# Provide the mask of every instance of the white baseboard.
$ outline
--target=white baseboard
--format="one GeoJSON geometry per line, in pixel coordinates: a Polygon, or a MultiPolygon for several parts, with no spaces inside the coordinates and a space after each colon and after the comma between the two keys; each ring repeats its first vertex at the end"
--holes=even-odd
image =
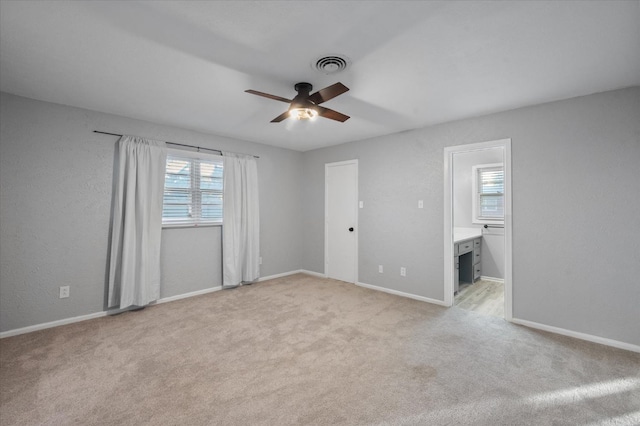
{"type": "MultiPolygon", "coordinates": [[[[121,310],[118,309],[114,310],[97,312],[90,314],[78,316],[20,328],[3,332],[0,332],[0,339],[55,327],[89,320],[119,313],[131,310],[126,308],[121,310]]],[[[221,287],[216,287],[205,289],[183,294],[159,299],[149,305],[156,305],[182,299],[201,295],[221,290],[221,287]]]]}
{"type": "Polygon", "coordinates": [[[425,302],[434,304],[442,306],[447,306],[444,301],[429,298],[399,291],[377,286],[372,285],[360,282],[357,282],[356,285],[366,288],[387,293],[404,297],[425,302]]]}
{"type": "Polygon", "coordinates": [[[0,339],[45,329],[69,324],[106,316],[108,312],[104,311],[94,313],[49,322],[6,331],[4,332],[0,332],[0,339]]]}
{"type": "Polygon", "coordinates": [[[553,333],[588,341],[634,352],[640,353],[640,346],[628,343],[583,333],[547,325],[525,320],[514,318],[510,322],[520,325],[553,333]]]}
{"type": "MultiPolygon", "coordinates": [[[[74,323],[115,314],[127,311],[131,309],[116,310],[97,312],[90,314],[39,324],[2,332],[0,332],[0,339],[36,331],[74,323]]],[[[222,287],[218,286],[211,288],[205,289],[179,295],[159,299],[150,305],[160,304],[219,291],[222,287]]],[[[324,277],[324,275],[315,272],[303,270],[296,270],[260,278],[256,282],[265,281],[298,273],[303,273],[320,277],[324,277]]]]}
{"type": "Polygon", "coordinates": [[[222,290],[222,286],[214,287],[183,294],[164,298],[159,299],[152,304],[160,304],[174,301],[187,298],[206,294],[222,290]]]}
{"type": "MultiPolygon", "coordinates": [[[[356,285],[374,290],[396,295],[443,306],[446,306],[443,301],[415,295],[398,291],[359,282],[355,282],[356,285]]],[[[300,273],[322,278],[328,278],[325,274],[303,269],[283,273],[260,278],[258,282],[282,277],[300,273]]]]}
{"type": "Polygon", "coordinates": [[[300,272],[300,270],[296,270],[294,271],[290,271],[282,273],[258,278],[259,279],[255,281],[258,282],[266,281],[283,277],[295,274],[300,272]]]}
{"type": "Polygon", "coordinates": [[[260,282],[274,279],[301,273],[318,277],[322,278],[326,278],[326,275],[315,272],[302,269],[298,269],[300,270],[295,270],[283,273],[268,276],[259,278],[256,282],[260,282]]]}
{"type": "Polygon", "coordinates": [[[480,279],[482,280],[495,282],[500,283],[504,283],[504,279],[500,278],[491,277],[485,276],[481,276],[480,279]]]}
{"type": "Polygon", "coordinates": [[[321,278],[327,278],[326,274],[302,269],[297,272],[321,278]]]}
{"type": "MultiPolygon", "coordinates": [[[[512,323],[592,342],[630,351],[640,353],[640,346],[628,343],[560,328],[525,320],[513,318],[512,323]]],[[[0,339],[41,330],[88,320],[103,317],[108,315],[107,310],[95,313],[68,318],[6,331],[0,333],[0,339]]],[[[442,306],[446,306],[443,301],[394,290],[359,282],[356,285],[374,290],[430,303],[442,306]]],[[[160,304],[219,291],[223,288],[219,286],[211,288],[200,290],[180,295],[172,296],[157,300],[154,304],[160,304]]],[[[302,269],[260,278],[258,282],[282,277],[300,273],[325,278],[324,274],[302,269]]]]}

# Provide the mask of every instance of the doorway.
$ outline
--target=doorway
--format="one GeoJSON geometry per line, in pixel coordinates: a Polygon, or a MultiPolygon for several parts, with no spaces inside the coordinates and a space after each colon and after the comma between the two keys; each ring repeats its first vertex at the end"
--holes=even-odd
{"type": "Polygon", "coordinates": [[[444,278],[444,301],[447,306],[460,303],[467,304],[462,308],[483,310],[489,314],[502,314],[507,321],[512,319],[511,227],[512,223],[511,202],[511,170],[510,139],[501,140],[444,148],[445,171],[444,278]],[[500,195],[482,193],[482,176],[500,175],[500,195]],[[504,299],[500,306],[495,306],[497,297],[502,298],[503,293],[504,299]],[[491,217],[496,210],[502,217],[491,217]]]}
{"type": "Polygon", "coordinates": [[[357,282],[358,224],[358,159],[340,162],[325,164],[325,273],[327,277],[351,283],[357,282]]]}

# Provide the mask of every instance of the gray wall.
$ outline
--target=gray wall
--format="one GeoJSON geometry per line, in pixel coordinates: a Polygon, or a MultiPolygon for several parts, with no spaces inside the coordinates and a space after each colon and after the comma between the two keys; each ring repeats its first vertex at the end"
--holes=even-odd
{"type": "MultiPolygon", "coordinates": [[[[111,203],[114,156],[117,138],[93,133],[95,129],[260,155],[258,162],[260,180],[262,277],[300,269],[302,251],[300,206],[302,153],[174,128],[122,117],[28,99],[0,93],[0,332],[8,330],[103,311],[105,300],[105,277],[111,203]],[[67,299],[58,299],[58,288],[63,285],[71,285],[71,296],[67,299]]],[[[221,282],[220,227],[163,230],[161,298],[219,286],[221,282]]]]}
{"type": "Polygon", "coordinates": [[[503,148],[494,148],[480,151],[474,151],[454,154],[453,159],[453,219],[454,227],[475,228],[482,228],[482,225],[472,223],[472,201],[474,188],[472,188],[472,167],[478,165],[487,164],[502,163],[503,153],[503,148]]]}
{"type": "Polygon", "coordinates": [[[303,202],[305,246],[302,268],[323,273],[323,177],[324,163],[359,158],[359,194],[366,207],[359,210],[359,281],[378,286],[436,299],[443,300],[443,147],[508,138],[512,139],[513,209],[513,313],[516,318],[640,345],[640,288],[638,284],[640,243],[640,173],[640,88],[635,87],[474,118],[308,152],[303,157],[305,172],[303,202]],[[407,277],[399,277],[399,266],[407,266],[407,277]],[[419,199],[425,200],[425,209],[419,210],[416,205],[419,199]],[[385,274],[377,273],[377,264],[385,264],[385,274]]]}
{"type": "MultiPolygon", "coordinates": [[[[359,210],[359,281],[430,298],[443,300],[443,147],[506,138],[512,139],[514,233],[513,237],[514,317],[634,344],[640,344],[639,314],[640,230],[636,219],[640,216],[640,88],[636,87],[464,120],[330,148],[301,153],[213,136],[136,120],[0,94],[0,331],[98,312],[104,309],[105,273],[115,138],[91,133],[95,128],[260,155],[262,276],[302,269],[324,272],[324,163],[359,158],[359,191],[366,208],[359,210]],[[71,298],[58,300],[57,293],[60,285],[71,285],[71,298]],[[407,277],[399,277],[399,266],[407,267],[407,277]],[[377,273],[377,264],[385,265],[385,274],[377,273]],[[425,209],[416,208],[419,199],[425,200],[425,209]]],[[[219,285],[219,228],[163,230],[163,298],[219,285]]]]}
{"type": "Polygon", "coordinates": [[[484,229],[482,224],[472,224],[472,208],[473,190],[472,167],[476,165],[502,163],[503,159],[503,148],[493,148],[485,150],[453,154],[453,217],[454,227],[473,228],[482,229],[483,235],[481,253],[482,276],[503,279],[504,275],[504,252],[505,248],[504,229],[494,228],[484,229]]]}
{"type": "Polygon", "coordinates": [[[161,298],[188,293],[208,288],[222,286],[221,233],[221,226],[212,227],[184,228],[166,228],[162,230],[161,261],[161,298]]]}

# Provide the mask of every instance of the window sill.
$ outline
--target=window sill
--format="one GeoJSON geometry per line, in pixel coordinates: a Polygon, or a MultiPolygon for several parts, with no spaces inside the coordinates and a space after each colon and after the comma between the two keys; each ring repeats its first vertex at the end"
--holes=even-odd
{"type": "Polygon", "coordinates": [[[221,222],[215,222],[217,223],[213,223],[191,224],[162,224],[162,229],[166,229],[187,228],[193,228],[214,227],[218,227],[223,225],[223,223],[221,222]]]}
{"type": "Polygon", "coordinates": [[[504,225],[504,220],[488,220],[474,219],[472,222],[472,224],[477,225],[504,225]]]}

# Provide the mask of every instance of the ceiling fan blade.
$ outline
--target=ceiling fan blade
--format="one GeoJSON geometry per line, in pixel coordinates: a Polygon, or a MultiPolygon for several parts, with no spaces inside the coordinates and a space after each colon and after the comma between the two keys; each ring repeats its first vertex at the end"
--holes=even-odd
{"type": "Polygon", "coordinates": [[[348,91],[350,89],[345,86],[339,82],[332,85],[322,89],[314,93],[309,96],[309,100],[318,105],[331,99],[348,91]]]}
{"type": "Polygon", "coordinates": [[[268,94],[266,93],[253,90],[245,90],[246,93],[248,93],[260,96],[267,98],[284,102],[289,103],[293,101],[288,99],[274,95],[268,94]]]}
{"type": "Polygon", "coordinates": [[[334,110],[333,110],[319,106],[315,106],[316,110],[318,111],[318,115],[323,117],[326,118],[342,122],[344,122],[350,118],[349,116],[345,115],[334,110]]]}
{"type": "Polygon", "coordinates": [[[287,110],[282,114],[270,121],[273,123],[275,123],[280,122],[289,117],[289,111],[287,110]]]}

